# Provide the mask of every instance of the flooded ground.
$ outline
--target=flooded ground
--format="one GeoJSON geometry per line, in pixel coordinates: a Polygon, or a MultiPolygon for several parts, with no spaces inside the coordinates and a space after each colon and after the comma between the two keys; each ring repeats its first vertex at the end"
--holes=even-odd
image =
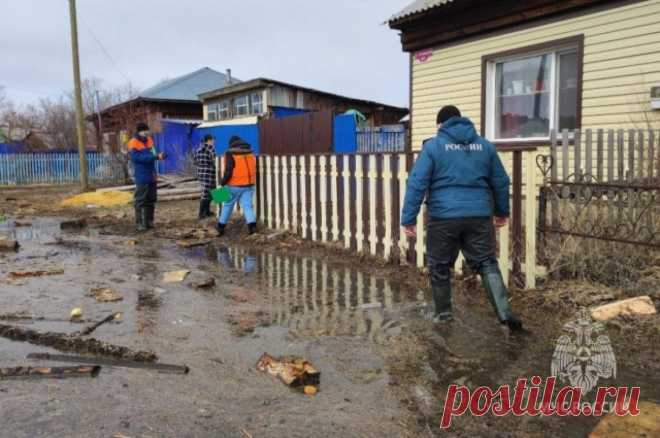
{"type": "MultiPolygon", "coordinates": [[[[104,342],[156,353],[160,362],[189,365],[189,375],[160,374],[149,370],[104,367],[96,379],[2,381],[0,385],[0,437],[109,437],[119,433],[129,437],[302,436],[433,436],[442,434],[438,426],[448,384],[455,383],[471,386],[514,384],[517,378],[548,374],[554,345],[565,319],[523,309],[530,336],[509,336],[496,322],[480,288],[468,281],[456,285],[456,320],[450,325],[434,326],[424,317],[429,293],[408,278],[383,274],[358,261],[319,257],[318,251],[278,251],[270,247],[213,241],[207,245],[185,249],[168,239],[117,235],[107,228],[93,226],[71,231],[60,231],[60,218],[29,218],[0,224],[0,232],[22,242],[20,252],[0,254],[0,322],[34,330],[73,333],[88,325],[68,322],[70,309],[82,307],[84,321],[97,321],[114,312],[123,312],[123,321],[101,325],[91,336],[104,342]],[[274,355],[301,355],[321,370],[320,393],[308,397],[254,368],[257,360],[264,351],[274,355]],[[123,295],[123,301],[101,304],[88,294],[91,288],[110,287],[123,295]],[[9,280],[9,272],[60,269],[62,274],[9,280]],[[163,283],[164,272],[189,269],[190,273],[181,283],[163,283]],[[215,286],[201,290],[194,285],[213,277],[215,286]],[[25,319],[9,320],[9,315],[24,315],[25,319]]],[[[452,436],[584,436],[598,421],[592,418],[470,417],[455,418],[452,436]]],[[[660,402],[657,361],[647,350],[659,347],[630,341],[629,331],[610,333],[620,362],[615,384],[642,386],[642,399],[660,402]],[[627,350],[638,353],[641,360],[625,355],[627,350]]],[[[0,367],[71,364],[26,360],[25,355],[36,352],[59,353],[53,348],[0,339],[0,367]]]]}

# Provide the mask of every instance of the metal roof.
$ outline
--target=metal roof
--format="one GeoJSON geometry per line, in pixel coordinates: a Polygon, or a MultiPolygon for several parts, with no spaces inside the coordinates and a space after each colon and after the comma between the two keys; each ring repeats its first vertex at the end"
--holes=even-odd
{"type": "MultiPolygon", "coordinates": [[[[218,89],[227,85],[227,76],[223,73],[217,71],[207,67],[206,67],[176,78],[165,80],[141,92],[137,97],[147,99],[170,100],[199,101],[198,95],[205,92],[218,89]]],[[[240,82],[238,79],[232,77],[231,84],[240,82]]]]}
{"type": "Polygon", "coordinates": [[[416,0],[400,11],[391,17],[388,21],[391,22],[399,20],[418,13],[424,12],[431,9],[453,2],[455,0],[416,0]]]}

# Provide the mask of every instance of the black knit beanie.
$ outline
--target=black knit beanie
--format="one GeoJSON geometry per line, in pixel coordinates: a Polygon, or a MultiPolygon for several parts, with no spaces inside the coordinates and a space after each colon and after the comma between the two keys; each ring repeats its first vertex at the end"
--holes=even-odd
{"type": "Polygon", "coordinates": [[[452,105],[448,105],[441,108],[437,115],[437,124],[441,124],[444,123],[448,120],[453,117],[461,117],[461,113],[457,107],[452,105]]]}
{"type": "Polygon", "coordinates": [[[136,132],[147,131],[149,130],[149,126],[145,123],[143,122],[139,122],[136,126],[136,132]]]}

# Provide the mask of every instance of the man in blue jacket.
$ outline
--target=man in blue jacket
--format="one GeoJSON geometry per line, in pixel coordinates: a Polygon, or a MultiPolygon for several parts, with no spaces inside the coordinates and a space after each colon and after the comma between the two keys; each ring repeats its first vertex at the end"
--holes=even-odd
{"type": "Polygon", "coordinates": [[[142,232],[153,227],[155,210],[155,204],[157,200],[157,174],[155,165],[156,161],[165,159],[164,153],[157,153],[154,147],[154,143],[152,139],[149,135],[149,126],[142,122],[137,124],[135,136],[127,143],[130,158],[134,168],[134,177],[136,188],[134,195],[135,218],[137,231],[142,232]]]}
{"type": "Polygon", "coordinates": [[[472,122],[461,114],[456,106],[444,106],[437,115],[438,135],[426,141],[408,179],[401,221],[407,236],[416,237],[416,220],[422,202],[426,199],[430,219],[427,232],[427,257],[430,274],[434,304],[434,322],[450,321],[452,317],[450,273],[461,250],[470,267],[481,275],[482,282],[499,320],[512,330],[522,329],[522,325],[517,316],[513,314],[509,306],[507,289],[504,284],[495,254],[496,250],[494,227],[507,226],[509,213],[509,178],[501,162],[493,144],[478,135],[472,122]]]}

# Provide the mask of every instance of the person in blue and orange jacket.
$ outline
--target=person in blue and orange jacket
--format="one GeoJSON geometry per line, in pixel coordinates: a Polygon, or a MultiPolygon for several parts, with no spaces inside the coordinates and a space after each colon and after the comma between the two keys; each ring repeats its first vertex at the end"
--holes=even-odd
{"type": "Polygon", "coordinates": [[[142,232],[147,230],[153,228],[155,209],[155,204],[157,200],[157,174],[155,165],[157,161],[165,159],[165,154],[156,152],[152,138],[149,135],[149,126],[145,123],[137,123],[135,134],[127,144],[129,154],[134,170],[134,178],[136,186],[134,196],[135,218],[137,231],[142,232]]]}

